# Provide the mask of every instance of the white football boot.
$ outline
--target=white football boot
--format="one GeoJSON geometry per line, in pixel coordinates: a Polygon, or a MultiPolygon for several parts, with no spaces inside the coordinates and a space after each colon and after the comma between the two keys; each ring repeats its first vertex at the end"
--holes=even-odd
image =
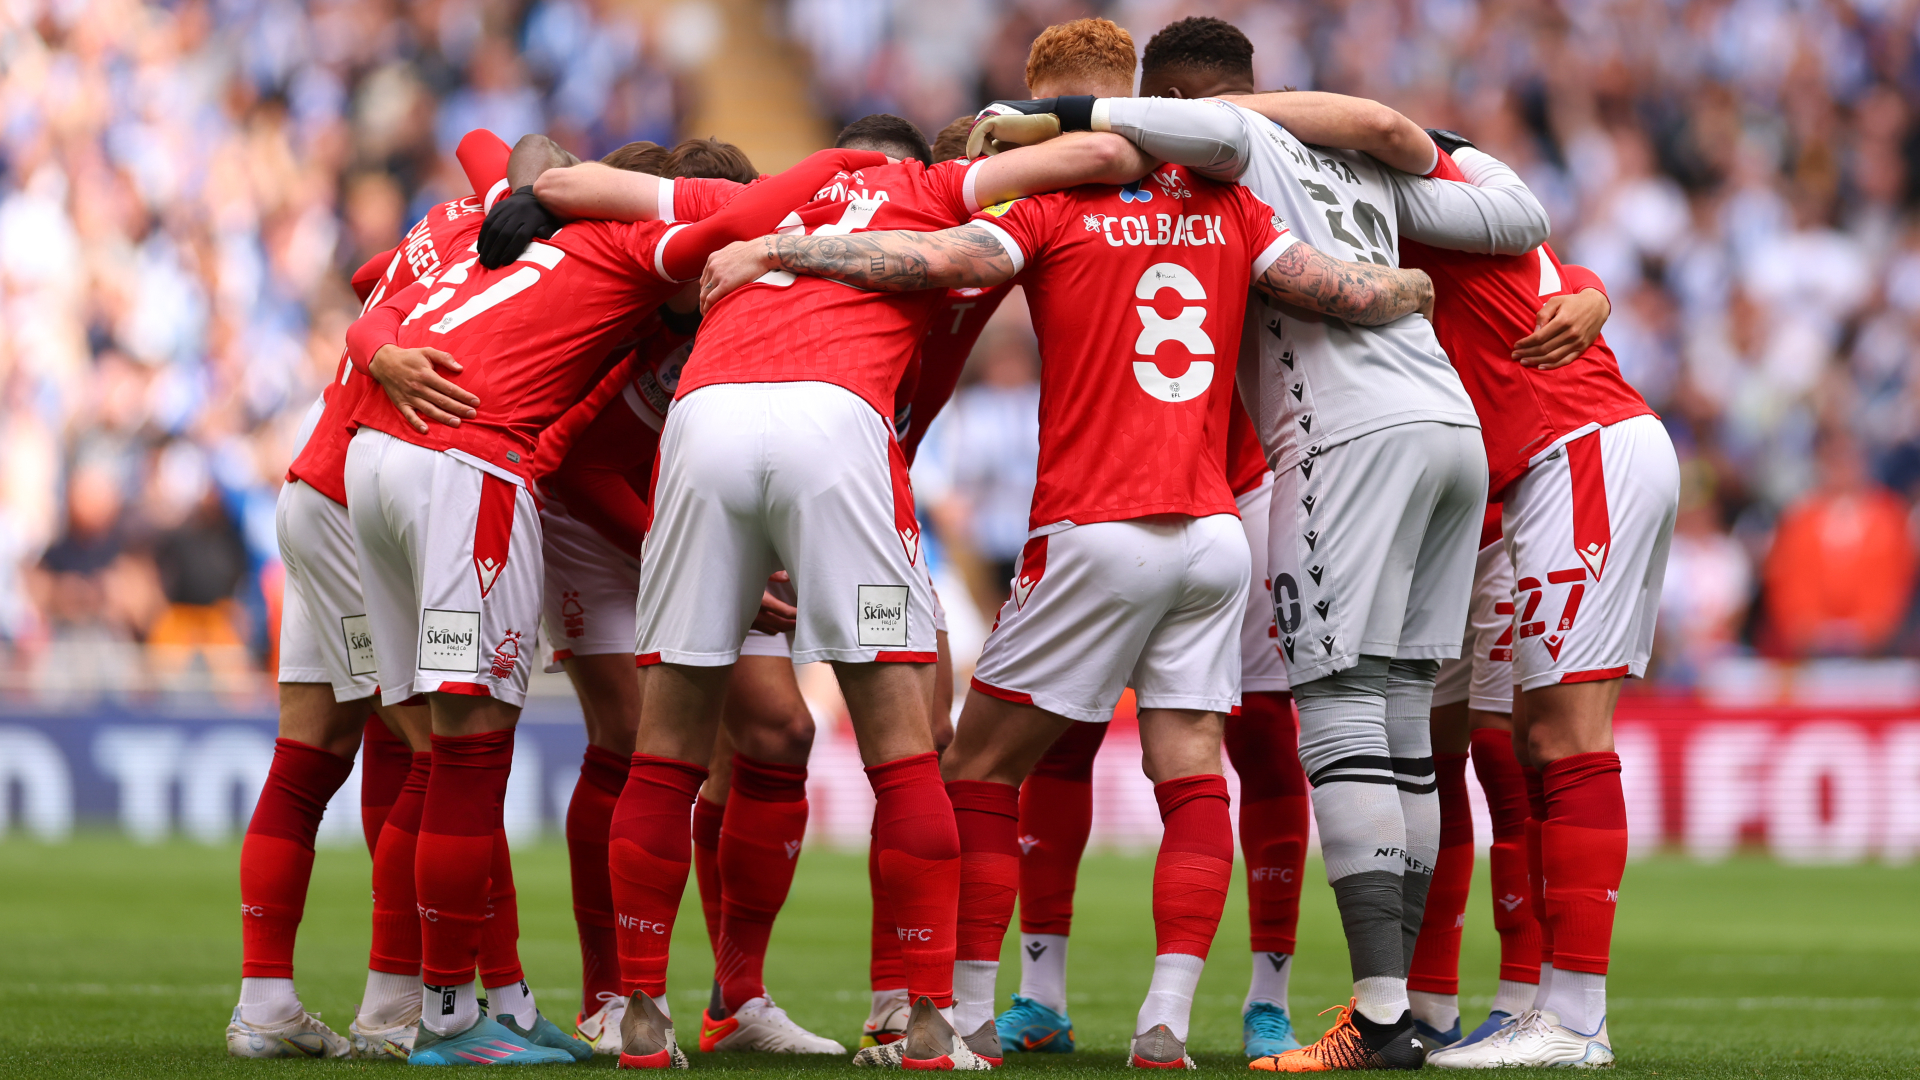
{"type": "Polygon", "coordinates": [[[591,1044],[595,1054],[618,1056],[621,1052],[621,1021],[627,1007],[628,999],[619,995],[602,994],[601,1007],[592,1014],[579,1017],[576,1022],[576,1031],[581,1039],[591,1044]]]}
{"type": "Polygon", "coordinates": [[[302,1010],[298,1016],[279,1024],[272,1025],[250,1024],[242,1020],[240,1009],[236,1006],[225,1034],[228,1052],[231,1056],[260,1059],[283,1058],[344,1058],[349,1056],[351,1048],[349,1041],[327,1027],[315,1013],[302,1010]]]}
{"type": "Polygon", "coordinates": [[[1427,1063],[1437,1068],[1478,1069],[1521,1067],[1558,1067],[1591,1068],[1611,1067],[1615,1061],[1604,1019],[1596,1034],[1590,1036],[1577,1033],[1559,1024],[1557,1015],[1531,1009],[1513,1023],[1478,1043],[1437,1051],[1428,1056],[1427,1063]]]}
{"type": "Polygon", "coordinates": [[[796,1023],[767,996],[759,996],[749,1000],[733,1011],[727,1019],[708,1027],[709,1022],[703,1017],[701,1047],[707,1052],[746,1051],[804,1054],[846,1054],[846,1047],[834,1040],[813,1034],[796,1023]]]}
{"type": "Polygon", "coordinates": [[[864,1024],[860,1043],[861,1049],[891,1043],[904,1037],[911,1009],[911,1003],[904,990],[886,994],[876,993],[873,1008],[864,1024]]]}

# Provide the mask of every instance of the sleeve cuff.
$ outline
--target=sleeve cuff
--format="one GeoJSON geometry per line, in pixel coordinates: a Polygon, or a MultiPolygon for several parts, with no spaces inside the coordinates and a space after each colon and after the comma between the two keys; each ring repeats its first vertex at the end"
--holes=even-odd
{"type": "Polygon", "coordinates": [[[980,170],[990,158],[984,156],[969,165],[963,181],[963,201],[968,214],[976,213],[983,208],[976,191],[977,176],[980,170]]]}
{"type": "Polygon", "coordinates": [[[1014,265],[1014,273],[1018,274],[1024,269],[1025,257],[1020,245],[1009,233],[997,225],[987,221],[976,220],[970,223],[986,230],[998,240],[1009,255],[1014,265]]]}
{"type": "Polygon", "coordinates": [[[679,223],[671,226],[655,246],[654,271],[661,280],[672,283],[681,283],[682,279],[675,278],[668,272],[665,261],[668,245],[679,232],[689,227],[687,223],[679,223]]]}
{"type": "Polygon", "coordinates": [[[673,196],[674,192],[674,179],[661,176],[659,180],[659,188],[657,196],[657,205],[656,220],[670,223],[676,221],[673,196]]]}
{"type": "Polygon", "coordinates": [[[1261,278],[1277,259],[1291,247],[1300,241],[1289,231],[1285,231],[1269,245],[1257,255],[1252,264],[1252,278],[1256,281],[1261,278]]]}
{"type": "Polygon", "coordinates": [[[503,177],[494,184],[486,193],[483,200],[483,210],[489,212],[497,202],[511,192],[510,181],[503,177]]]}

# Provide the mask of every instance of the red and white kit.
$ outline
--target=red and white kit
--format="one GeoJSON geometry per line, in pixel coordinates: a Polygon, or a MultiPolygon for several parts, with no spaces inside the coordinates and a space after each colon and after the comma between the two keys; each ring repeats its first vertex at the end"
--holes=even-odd
{"type": "Polygon", "coordinates": [[[435,425],[425,434],[414,432],[384,395],[361,403],[347,473],[371,620],[388,703],[430,691],[486,693],[517,706],[522,701],[543,576],[537,511],[527,490],[537,439],[605,375],[608,355],[704,264],[705,254],[731,239],[758,234],[850,157],[848,152],[827,152],[735,199],[726,210],[699,225],[578,221],[529,246],[513,264],[486,271],[473,255],[393,296],[355,323],[347,338],[357,367],[386,344],[443,348],[466,366],[451,379],[479,397],[478,416],[455,427],[435,425]],[[466,626],[474,629],[474,650],[450,656],[437,651],[466,626]],[[427,477],[452,502],[443,508],[420,498],[418,485],[427,477]],[[441,457],[431,469],[415,461],[424,454],[441,457]],[[471,658],[474,670],[457,672],[471,658]]]}
{"type": "Polygon", "coordinates": [[[1170,166],[1129,188],[1089,187],[997,205],[974,219],[1000,240],[1023,273],[1042,355],[1039,465],[1029,529],[1013,587],[975,669],[974,689],[1085,722],[1108,721],[1124,687],[1133,686],[1140,706],[1229,712],[1240,703],[1240,633],[1246,614],[1250,559],[1225,467],[1228,429],[1235,387],[1213,357],[1236,357],[1248,285],[1293,242],[1267,206],[1243,188],[1200,181],[1170,166]]]}
{"type": "MultiPolygon", "coordinates": [[[[1549,297],[1603,286],[1589,270],[1562,264],[1547,244],[1520,256],[1491,256],[1436,250],[1410,242],[1402,244],[1402,265],[1424,269],[1435,279],[1435,328],[1481,418],[1490,476],[1489,498],[1503,501],[1503,532],[1516,579],[1514,678],[1524,688],[1642,674],[1647,661],[1678,498],[1678,464],[1664,428],[1640,395],[1627,383],[1603,337],[1571,364],[1549,372],[1528,368],[1510,360],[1512,342],[1534,329],[1537,313],[1549,297]]],[[[1462,174],[1444,151],[1434,176],[1453,180],[1462,174]]]]}
{"type": "MultiPolygon", "coordinates": [[[[287,576],[281,625],[279,682],[331,683],[338,702],[368,698],[377,690],[378,673],[346,502],[344,471],[353,413],[366,395],[381,393],[372,379],[354,370],[344,349],[336,373],[315,405],[275,507],[277,532],[287,576]]],[[[493,200],[503,194],[510,147],[489,132],[475,131],[461,141],[458,156],[477,195],[440,204],[426,213],[388,257],[377,257],[385,271],[370,275],[374,260],[353,277],[368,310],[425,274],[437,273],[448,255],[471,246],[493,200]]]]}
{"type": "MultiPolygon", "coordinates": [[[[776,271],[726,296],[707,314],[663,434],[654,503],[655,520],[642,568],[639,651],[643,659],[711,667],[734,661],[770,572],[788,570],[800,598],[793,647],[796,662],[932,661],[936,658],[931,594],[905,462],[891,425],[896,389],[944,293],[874,293],[776,271]]],[[[931,230],[957,225],[976,209],[969,181],[978,163],[951,161],[931,167],[911,161],[839,175],[783,224],[783,230],[848,232],[891,229],[931,230]]]]}
{"type": "Polygon", "coordinates": [[[1247,605],[1241,627],[1242,693],[1289,691],[1290,685],[1281,651],[1273,598],[1272,579],[1267,567],[1273,478],[1256,432],[1240,401],[1234,400],[1229,426],[1227,472],[1249,548],[1251,571],[1247,605]]]}
{"type": "Polygon", "coordinates": [[[1475,710],[1511,714],[1513,706],[1514,612],[1514,569],[1501,536],[1501,505],[1489,504],[1483,525],[1465,634],[1459,658],[1442,660],[1433,692],[1432,705],[1437,707],[1465,701],[1475,710]]]}

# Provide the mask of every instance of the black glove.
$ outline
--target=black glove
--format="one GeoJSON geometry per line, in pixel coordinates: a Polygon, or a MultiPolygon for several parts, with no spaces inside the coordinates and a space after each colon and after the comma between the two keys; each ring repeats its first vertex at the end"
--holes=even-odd
{"type": "Polygon", "coordinates": [[[550,238],[563,223],[539,203],[530,184],[517,189],[496,203],[483,224],[478,243],[478,255],[482,266],[488,269],[497,268],[518,259],[532,240],[550,238]]]}
{"type": "Polygon", "coordinates": [[[1001,106],[1009,110],[1031,115],[1051,113],[1059,117],[1062,132],[1091,130],[1091,116],[1095,95],[1072,95],[1039,99],[999,101],[991,102],[988,107],[1001,106]]]}
{"type": "Polygon", "coordinates": [[[1426,132],[1439,147],[1450,154],[1457,152],[1461,147],[1474,148],[1474,144],[1456,132],[1445,129],[1427,128],[1426,132]]]}

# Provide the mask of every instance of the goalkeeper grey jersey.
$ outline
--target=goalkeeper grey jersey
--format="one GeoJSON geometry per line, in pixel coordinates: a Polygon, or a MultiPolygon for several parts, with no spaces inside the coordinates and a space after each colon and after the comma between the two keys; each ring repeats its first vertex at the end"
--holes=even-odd
{"type": "MultiPolygon", "coordinates": [[[[1422,420],[1479,427],[1473,406],[1427,319],[1415,313],[1383,327],[1360,327],[1310,313],[1288,314],[1256,292],[1249,301],[1238,370],[1239,386],[1276,472],[1290,469],[1305,456],[1383,428],[1422,420]]],[[[1418,186],[1434,183],[1387,168],[1363,153],[1306,146],[1280,126],[1247,109],[1234,107],[1249,133],[1249,159],[1239,181],[1274,208],[1298,237],[1331,256],[1398,267],[1398,228],[1407,203],[1422,201],[1418,186]]]]}

